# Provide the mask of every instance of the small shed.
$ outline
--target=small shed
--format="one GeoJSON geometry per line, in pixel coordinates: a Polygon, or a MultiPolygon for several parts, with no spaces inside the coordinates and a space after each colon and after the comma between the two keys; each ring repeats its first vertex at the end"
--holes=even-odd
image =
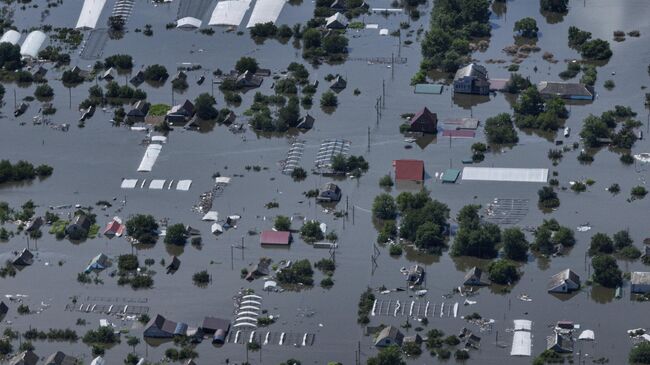
{"type": "Polygon", "coordinates": [[[330,182],[324,185],[321,189],[316,199],[322,202],[333,202],[340,201],[342,193],[340,188],[335,184],[330,182]]]}
{"type": "Polygon", "coordinates": [[[143,100],[139,100],[133,104],[131,110],[127,113],[127,117],[132,118],[145,118],[148,113],[151,104],[143,100]]]}
{"type": "Polygon", "coordinates": [[[630,280],[630,289],[632,293],[639,293],[644,294],[650,292],[650,272],[632,272],[630,280]]]}
{"type": "Polygon", "coordinates": [[[30,221],[27,225],[25,229],[26,233],[27,232],[37,231],[42,225],[43,223],[43,218],[39,216],[30,221]]]}
{"type": "Polygon", "coordinates": [[[566,269],[552,276],[547,286],[547,291],[550,293],[568,293],[572,291],[576,290],[580,288],[580,277],[576,273],[569,269],[566,269]]]}
{"type": "Polygon", "coordinates": [[[307,130],[312,129],[314,124],[315,120],[308,112],[305,116],[300,118],[296,127],[298,129],[302,129],[307,130]]]}
{"type": "Polygon", "coordinates": [[[436,113],[432,113],[427,107],[425,107],[417,112],[409,121],[409,131],[414,132],[418,132],[432,134],[437,134],[437,125],[438,121],[436,113]]]}
{"type": "Polygon", "coordinates": [[[129,80],[130,83],[136,87],[137,87],[142,84],[145,80],[144,72],[140,70],[129,80]]]}
{"type": "Polygon", "coordinates": [[[338,75],[337,75],[330,85],[330,89],[337,91],[344,90],[347,86],[347,82],[342,76],[338,75]]]}
{"type": "Polygon", "coordinates": [[[422,182],[424,179],[424,162],[421,160],[396,160],[392,162],[395,169],[395,180],[408,180],[422,182]]]}
{"type": "Polygon", "coordinates": [[[279,246],[288,246],[291,242],[292,237],[291,232],[287,231],[282,231],[264,230],[260,235],[260,245],[279,246]]]}
{"type": "Polygon", "coordinates": [[[380,348],[389,346],[394,345],[401,346],[403,342],[404,336],[398,328],[393,326],[388,326],[383,329],[378,335],[375,341],[375,346],[380,348]]]}
{"type": "Polygon", "coordinates": [[[112,67],[111,67],[105,71],[102,75],[102,79],[108,81],[113,81],[117,73],[115,69],[112,67]]]}
{"type": "Polygon", "coordinates": [[[34,256],[28,249],[23,249],[23,250],[19,256],[12,262],[13,265],[18,266],[28,266],[33,264],[33,260],[34,256]]]}
{"type": "Polygon", "coordinates": [[[482,269],[477,267],[473,267],[473,268],[469,270],[465,276],[463,281],[463,285],[468,286],[483,286],[490,285],[490,281],[484,276],[482,269]]]}

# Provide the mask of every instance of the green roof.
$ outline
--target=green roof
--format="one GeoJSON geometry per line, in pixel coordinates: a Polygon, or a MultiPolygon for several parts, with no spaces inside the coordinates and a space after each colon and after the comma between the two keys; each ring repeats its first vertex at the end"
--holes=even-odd
{"type": "Polygon", "coordinates": [[[443,90],[443,85],[439,84],[416,84],[415,87],[415,93],[418,94],[441,94],[443,90]]]}
{"type": "Polygon", "coordinates": [[[448,169],[443,173],[442,178],[442,182],[445,183],[455,183],[460,173],[460,170],[456,169],[448,169]]]}

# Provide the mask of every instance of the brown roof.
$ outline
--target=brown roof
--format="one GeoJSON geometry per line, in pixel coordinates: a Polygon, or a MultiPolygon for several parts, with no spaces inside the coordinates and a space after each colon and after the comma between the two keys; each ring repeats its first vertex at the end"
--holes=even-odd
{"type": "Polygon", "coordinates": [[[396,180],[405,180],[424,181],[424,165],[422,160],[395,160],[393,164],[395,168],[395,176],[396,180]]]}

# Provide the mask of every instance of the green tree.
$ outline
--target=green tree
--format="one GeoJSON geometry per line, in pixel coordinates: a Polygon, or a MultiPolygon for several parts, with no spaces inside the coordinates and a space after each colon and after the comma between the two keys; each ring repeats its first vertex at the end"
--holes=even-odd
{"type": "Polygon", "coordinates": [[[395,345],[391,345],[391,346],[381,349],[377,355],[373,357],[368,358],[367,365],[407,365],[402,359],[402,354],[399,346],[395,345]]]}
{"type": "Polygon", "coordinates": [[[127,336],[127,345],[133,348],[133,353],[135,353],[135,349],[140,343],[140,339],[134,336],[127,336]]]}
{"type": "Polygon", "coordinates": [[[485,131],[486,137],[489,143],[500,144],[513,144],[518,142],[518,138],[516,130],[514,128],[510,115],[506,113],[502,113],[494,117],[488,118],[485,122],[485,131]]]}
{"type": "Polygon", "coordinates": [[[164,241],[167,244],[179,245],[180,246],[185,245],[187,238],[187,231],[185,227],[182,223],[178,223],[170,226],[167,228],[167,232],[164,241]]]}
{"type": "Polygon", "coordinates": [[[291,222],[289,218],[285,216],[279,215],[275,218],[274,224],[274,228],[279,231],[289,231],[291,228],[291,222]]]}
{"type": "Polygon", "coordinates": [[[568,6],[569,0],[540,0],[540,6],[542,10],[547,11],[560,13],[564,13],[568,11],[568,6]]]}
{"type": "Polygon", "coordinates": [[[583,43],[580,50],[583,57],[588,59],[601,60],[605,60],[610,58],[613,54],[610,48],[609,42],[601,39],[595,39],[583,43]]]}
{"type": "Polygon", "coordinates": [[[516,227],[512,227],[502,231],[502,239],[505,258],[516,261],[526,261],[528,252],[529,244],[526,239],[525,235],[520,228],[516,227]]]}
{"type": "Polygon", "coordinates": [[[573,230],[567,227],[562,226],[558,228],[558,229],[553,235],[552,240],[554,244],[558,244],[564,247],[571,247],[575,245],[576,241],[573,230]]]}
{"type": "Polygon", "coordinates": [[[457,218],[459,226],[451,251],[452,256],[471,256],[481,258],[493,258],[497,256],[498,252],[496,246],[501,242],[501,232],[497,225],[490,223],[481,223],[478,213],[480,206],[476,205],[468,205],[460,209],[457,218]]]}
{"type": "Polygon", "coordinates": [[[433,253],[440,254],[442,250],[445,246],[445,240],[442,234],[441,228],[432,222],[427,222],[418,227],[416,233],[416,237],[414,243],[418,248],[426,250],[433,253]]]}
{"type": "Polygon", "coordinates": [[[560,205],[560,201],[557,194],[551,186],[546,186],[541,188],[538,192],[538,203],[540,207],[548,209],[555,208],[560,205]]]}
{"type": "Polygon", "coordinates": [[[596,233],[591,239],[590,247],[588,253],[593,256],[593,255],[604,254],[610,254],[614,252],[614,244],[611,238],[607,234],[601,233],[596,233]]]}
{"type": "Polygon", "coordinates": [[[338,99],[336,95],[336,94],[331,91],[325,91],[321,96],[321,98],[320,103],[321,107],[334,107],[338,106],[338,99]]]}
{"type": "Polygon", "coordinates": [[[321,35],[319,30],[314,28],[309,28],[303,32],[302,41],[303,39],[303,45],[305,49],[317,48],[321,46],[321,35]]]}
{"type": "Polygon", "coordinates": [[[52,87],[47,84],[41,84],[36,88],[34,92],[34,96],[40,100],[50,98],[54,96],[54,92],[52,88],[52,87]]]}
{"type": "Polygon", "coordinates": [[[554,244],[552,240],[553,232],[548,227],[544,226],[540,226],[535,232],[535,240],[532,246],[534,250],[547,255],[553,253],[554,249],[554,244]]]}
{"type": "Polygon", "coordinates": [[[258,70],[259,66],[257,61],[255,58],[249,57],[241,57],[237,62],[235,66],[235,68],[240,74],[246,72],[244,71],[249,71],[250,73],[254,73],[258,70]]]}
{"type": "Polygon", "coordinates": [[[623,230],[616,232],[613,236],[613,240],[614,246],[616,250],[620,250],[633,244],[633,240],[630,235],[628,230],[623,230]]]}
{"type": "Polygon", "coordinates": [[[313,220],[304,223],[300,230],[301,238],[306,242],[311,243],[323,240],[324,235],[320,227],[320,222],[313,220]]]}
{"type": "Polygon", "coordinates": [[[394,198],[388,194],[384,193],[375,197],[372,208],[373,216],[378,219],[382,219],[386,220],[395,219],[397,215],[397,208],[395,204],[394,198]]]}
{"type": "Polygon", "coordinates": [[[607,255],[598,255],[592,259],[592,266],[594,270],[593,281],[605,287],[612,288],[622,285],[622,273],[618,266],[615,259],[607,255]]]}
{"type": "Polygon", "coordinates": [[[510,78],[506,85],[506,90],[507,92],[515,94],[527,89],[532,85],[529,79],[524,77],[519,74],[515,73],[511,73],[510,78]]]}
{"type": "Polygon", "coordinates": [[[522,115],[529,115],[536,116],[544,111],[544,102],[539,92],[536,87],[532,86],[523,91],[514,107],[515,112],[522,115]]]}
{"type": "Polygon", "coordinates": [[[144,244],[151,244],[155,243],[157,236],[156,232],[158,228],[158,225],[153,216],[149,215],[138,214],[128,219],[126,223],[127,235],[132,237],[144,244]]]}
{"type": "Polygon", "coordinates": [[[159,64],[150,65],[144,69],[144,76],[145,80],[152,82],[162,82],[166,80],[169,76],[169,75],[165,66],[159,64]]]}
{"type": "Polygon", "coordinates": [[[22,66],[20,50],[20,46],[11,44],[12,43],[4,42],[0,44],[0,67],[9,71],[19,70],[22,66]]]}
{"type": "Polygon", "coordinates": [[[536,23],[535,19],[530,17],[526,17],[519,20],[515,22],[514,29],[515,32],[519,32],[520,35],[527,38],[536,38],[539,30],[536,23]]]}
{"type": "Polygon", "coordinates": [[[218,110],[213,106],[216,104],[216,100],[210,94],[206,93],[201,93],[195,100],[195,105],[196,113],[199,118],[203,120],[211,120],[216,119],[219,114],[218,110]]]}
{"type": "Polygon", "coordinates": [[[603,119],[592,115],[590,115],[583,120],[583,126],[580,135],[584,142],[587,147],[599,147],[601,139],[609,138],[611,133],[609,128],[607,124],[603,119]]]}
{"type": "Polygon", "coordinates": [[[488,269],[489,279],[495,283],[504,285],[508,284],[509,285],[515,282],[519,279],[520,275],[515,264],[507,260],[501,259],[493,262],[489,265],[488,269]]]}
{"type": "Polygon", "coordinates": [[[639,343],[632,348],[629,354],[628,360],[632,364],[650,364],[650,342],[644,342],[639,343]]]}
{"type": "Polygon", "coordinates": [[[322,39],[322,47],[324,51],[328,54],[339,54],[347,52],[348,40],[345,36],[338,34],[333,34],[322,39]]]}

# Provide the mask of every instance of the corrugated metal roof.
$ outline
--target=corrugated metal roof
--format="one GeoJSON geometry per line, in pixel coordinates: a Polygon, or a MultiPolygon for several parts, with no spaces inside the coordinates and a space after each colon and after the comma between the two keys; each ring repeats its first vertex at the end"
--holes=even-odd
{"type": "Polygon", "coordinates": [[[444,86],[440,84],[416,84],[415,87],[415,91],[413,91],[417,94],[441,94],[443,90],[444,86]]]}
{"type": "Polygon", "coordinates": [[[548,178],[548,169],[542,168],[500,168],[478,167],[464,167],[462,178],[464,180],[493,181],[499,181],[504,182],[508,181],[513,182],[535,182],[546,183],[548,178]]]}
{"type": "Polygon", "coordinates": [[[395,160],[393,164],[395,168],[395,176],[396,180],[407,180],[422,181],[424,178],[424,164],[422,160],[395,160]]]}

